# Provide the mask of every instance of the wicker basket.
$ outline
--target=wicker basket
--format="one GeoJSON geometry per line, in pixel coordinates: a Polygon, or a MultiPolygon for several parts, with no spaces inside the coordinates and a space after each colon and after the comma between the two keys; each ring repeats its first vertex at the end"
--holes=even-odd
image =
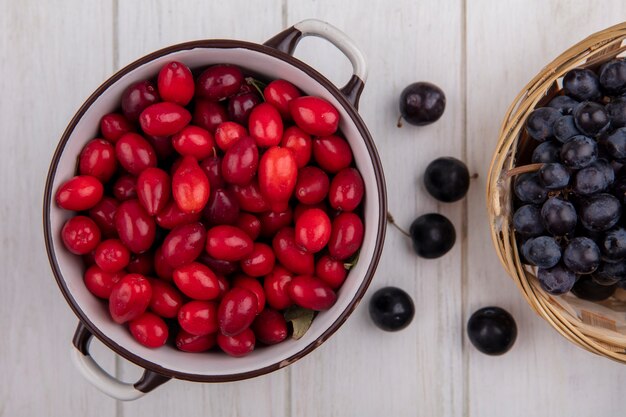
{"type": "Polygon", "coordinates": [[[559,92],[563,75],[575,67],[596,68],[603,63],[616,57],[626,55],[626,22],[594,34],[567,50],[547,66],[522,90],[508,110],[500,131],[498,144],[490,168],[487,189],[487,204],[492,236],[498,255],[508,273],[513,279],[532,308],[566,338],[589,351],[626,364],[626,291],[618,290],[614,296],[600,303],[584,301],[570,294],[552,297],[541,289],[533,268],[522,264],[517,248],[515,236],[511,223],[513,199],[511,172],[517,161],[527,159],[534,141],[527,136],[523,128],[527,117],[535,107],[544,105],[559,92]]]}

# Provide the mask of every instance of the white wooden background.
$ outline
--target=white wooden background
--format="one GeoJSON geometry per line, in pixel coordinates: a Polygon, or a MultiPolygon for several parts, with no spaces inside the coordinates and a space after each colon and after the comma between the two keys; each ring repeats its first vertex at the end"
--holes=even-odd
{"type": "MultiPolygon", "coordinates": [[[[622,0],[393,0],[298,1],[294,0],[164,0],[142,1],[120,0],[0,0],[0,338],[0,417],[211,416],[618,416],[626,410],[626,368],[585,352],[565,341],[531,312],[497,262],[490,241],[485,212],[485,177],[501,119],[514,94],[552,58],[587,35],[626,19],[626,3],[622,0]],[[217,385],[172,381],[137,402],[117,403],[85,382],[69,362],[69,347],[76,320],[55,285],[44,250],[41,222],[42,193],[49,160],[65,125],[85,98],[111,73],[150,51],[182,41],[206,38],[233,38],[262,42],[294,22],[311,17],[324,19],[343,29],[361,46],[368,59],[370,74],[361,102],[361,112],[376,141],[386,172],[390,209],[401,224],[408,226],[417,215],[436,210],[448,216],[456,226],[459,238],[454,250],[439,260],[417,259],[405,238],[390,228],[379,270],[369,293],[389,283],[406,289],[414,298],[417,311],[414,323],[402,332],[387,334],[373,327],[364,301],[341,330],[322,347],[289,368],[253,380],[217,385]],[[464,333],[465,321],[474,310],[487,305],[501,305],[515,316],[520,332],[513,350],[500,358],[482,355],[470,345],[464,333]],[[465,202],[441,205],[428,196],[419,180],[428,161],[445,154],[461,158],[478,175],[465,202]],[[419,79],[437,83],[447,94],[447,109],[441,121],[428,127],[396,129],[397,97],[404,86],[419,79]]],[[[341,84],[349,78],[348,61],[324,41],[307,38],[295,54],[341,84]]],[[[137,377],[140,371],[94,342],[95,356],[116,376],[129,381],[137,377]]]]}

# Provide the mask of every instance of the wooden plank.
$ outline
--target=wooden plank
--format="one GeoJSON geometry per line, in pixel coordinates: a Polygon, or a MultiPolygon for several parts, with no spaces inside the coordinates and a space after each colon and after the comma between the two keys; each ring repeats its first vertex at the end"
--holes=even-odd
{"type": "MultiPolygon", "coordinates": [[[[111,2],[73,0],[65,2],[0,2],[0,74],[0,88],[4,97],[0,102],[0,124],[3,128],[0,170],[0,188],[4,196],[0,207],[2,250],[0,257],[0,275],[3,281],[0,296],[0,326],[4,334],[0,341],[0,415],[16,417],[88,415],[93,416],[115,416],[115,403],[85,381],[70,362],[71,340],[77,321],[61,294],[52,275],[43,246],[41,219],[42,192],[50,160],[58,139],[72,116],[84,100],[112,70],[111,2]]],[[[94,355],[107,370],[114,371],[114,355],[96,342],[92,344],[94,355]]]]}
{"type": "MultiPolygon", "coordinates": [[[[199,2],[191,0],[175,2],[156,0],[154,1],[119,2],[118,29],[118,62],[122,66],[151,51],[173,44],[189,40],[215,38],[229,38],[263,42],[282,29],[281,4],[279,0],[268,1],[256,4],[241,0],[231,1],[221,7],[212,2],[199,2]]],[[[227,384],[201,384],[178,381],[172,381],[161,387],[155,393],[135,402],[121,404],[121,415],[184,415],[189,417],[210,415],[221,416],[239,415],[272,416],[281,416],[286,414],[288,407],[288,371],[280,371],[273,374],[247,381],[227,384]]],[[[137,378],[140,370],[124,361],[120,367],[123,378],[130,381],[137,378]]]]}
{"type": "MultiPolygon", "coordinates": [[[[462,204],[439,204],[427,194],[421,178],[427,163],[439,156],[462,156],[462,132],[461,1],[420,1],[368,2],[364,11],[364,2],[352,0],[340,2],[288,2],[288,24],[312,17],[324,19],[345,31],[364,51],[371,71],[361,100],[360,111],[376,142],[385,169],[389,198],[389,207],[398,222],[406,228],[419,215],[429,212],[442,212],[456,225],[460,241],[451,252],[439,260],[418,259],[411,249],[409,241],[396,230],[389,228],[383,256],[370,290],[361,304],[337,335],[308,357],[292,366],[292,416],[395,415],[452,416],[462,412],[462,361],[460,324],[461,306],[461,244],[462,204]],[[439,85],[447,94],[447,109],[442,119],[431,126],[420,128],[406,124],[402,129],[396,128],[399,95],[405,86],[415,81],[429,81],[439,85]],[[413,297],[416,307],[416,319],[409,328],[395,334],[383,333],[370,322],[367,310],[369,298],[375,290],[387,285],[402,287],[413,297]]],[[[348,61],[330,45],[316,38],[306,38],[295,53],[338,84],[344,83],[351,73],[348,61]]]]}
{"type": "Polygon", "coordinates": [[[464,414],[469,416],[536,415],[565,415],[570,416],[619,415],[624,403],[614,389],[626,383],[626,374],[623,366],[590,354],[576,347],[560,336],[531,311],[499,264],[491,244],[485,210],[484,188],[491,155],[505,111],[519,90],[549,62],[570,46],[592,33],[619,22],[626,16],[626,3],[619,1],[581,1],[567,2],[538,0],[506,2],[467,1],[467,145],[469,166],[479,171],[479,192],[471,193],[469,200],[468,223],[472,225],[467,246],[468,275],[465,290],[466,302],[465,317],[485,305],[501,305],[513,314],[519,326],[518,340],[512,351],[501,357],[488,357],[475,350],[468,341],[464,340],[468,361],[467,378],[468,400],[464,414]]]}

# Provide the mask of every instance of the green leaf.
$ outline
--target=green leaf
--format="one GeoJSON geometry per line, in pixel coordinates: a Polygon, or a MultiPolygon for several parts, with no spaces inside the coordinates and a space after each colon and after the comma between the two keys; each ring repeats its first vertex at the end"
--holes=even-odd
{"type": "Polygon", "coordinates": [[[291,322],[293,330],[292,338],[297,340],[301,338],[307,332],[311,325],[315,315],[315,311],[296,306],[292,306],[285,311],[284,316],[286,321],[291,322]]]}
{"type": "Polygon", "coordinates": [[[357,252],[352,258],[343,264],[345,269],[348,270],[349,270],[357,264],[359,257],[360,252],[357,252]]]}

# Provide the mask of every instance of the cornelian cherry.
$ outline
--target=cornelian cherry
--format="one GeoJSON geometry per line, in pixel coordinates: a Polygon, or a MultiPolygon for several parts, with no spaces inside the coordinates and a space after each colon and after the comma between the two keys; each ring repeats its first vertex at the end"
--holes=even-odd
{"type": "Polygon", "coordinates": [[[255,346],[255,336],[252,330],[246,328],[239,334],[232,336],[228,336],[221,334],[217,334],[217,345],[227,354],[234,357],[242,357],[253,351],[255,346]]]}
{"type": "Polygon", "coordinates": [[[358,171],[353,168],[345,168],[337,173],[331,182],[328,195],[330,206],[335,209],[345,211],[352,211],[356,209],[363,199],[364,191],[364,183],[358,171]]]}
{"type": "Polygon", "coordinates": [[[119,239],[109,239],[101,242],[95,249],[95,262],[104,272],[117,272],[122,270],[127,266],[130,261],[130,252],[119,239]]]}
{"type": "Polygon", "coordinates": [[[246,289],[250,291],[255,295],[257,302],[257,314],[261,312],[265,305],[265,296],[263,287],[260,282],[256,279],[250,276],[244,275],[237,275],[232,282],[232,288],[241,288],[246,289]]]}
{"type": "Polygon", "coordinates": [[[152,294],[152,289],[149,280],[140,274],[127,274],[115,284],[109,298],[109,311],[114,321],[118,323],[123,323],[134,319],[143,314],[149,305],[152,294]]]}
{"type": "Polygon", "coordinates": [[[63,183],[58,189],[55,199],[57,204],[62,208],[67,210],[80,211],[88,210],[96,205],[103,196],[104,190],[102,183],[95,177],[87,175],[78,175],[63,183]]]}
{"type": "Polygon", "coordinates": [[[161,317],[168,318],[173,318],[177,316],[179,310],[183,303],[183,296],[176,288],[167,282],[157,279],[151,280],[152,296],[149,305],[150,310],[161,317]]]}
{"type": "Polygon", "coordinates": [[[318,252],[326,246],[330,238],[331,232],[331,223],[327,214],[322,210],[314,208],[303,212],[296,222],[295,227],[295,240],[297,244],[308,252],[313,253],[318,252]]]}
{"type": "Polygon", "coordinates": [[[90,292],[97,297],[104,299],[108,299],[112,291],[113,286],[125,275],[124,272],[106,272],[96,265],[92,265],[84,272],[84,281],[85,285],[90,292]]]}
{"type": "Polygon", "coordinates": [[[241,71],[238,67],[231,65],[225,65],[221,64],[212,66],[208,68],[203,72],[199,76],[196,83],[196,94],[200,97],[215,101],[223,99],[236,94],[239,90],[243,82],[243,75],[241,71]]]}
{"type": "Polygon", "coordinates": [[[116,142],[115,149],[117,159],[122,167],[131,174],[138,175],[144,170],[150,167],[156,167],[157,163],[156,153],[148,141],[138,134],[134,133],[126,133],[116,142]]]}
{"type": "Polygon", "coordinates": [[[259,161],[259,152],[254,140],[250,137],[243,137],[234,143],[226,152],[222,160],[222,177],[228,183],[243,186],[249,183],[256,174],[259,161]]]}
{"type": "Polygon", "coordinates": [[[240,213],[235,225],[236,226],[247,234],[253,241],[257,239],[261,232],[261,223],[259,219],[255,215],[248,213],[240,213]]]}
{"type": "Polygon", "coordinates": [[[258,300],[256,294],[249,290],[244,288],[233,287],[223,297],[220,303],[217,314],[218,318],[220,332],[224,335],[229,336],[233,336],[239,334],[250,326],[258,312],[258,300]]]}
{"type": "Polygon", "coordinates": [[[292,126],[285,129],[280,145],[285,148],[289,149],[293,152],[298,168],[302,168],[308,164],[311,158],[312,152],[312,142],[309,134],[308,134],[296,126],[292,126]]]}
{"type": "Polygon", "coordinates": [[[337,297],[334,291],[323,281],[311,276],[302,275],[293,278],[288,288],[288,292],[290,297],[295,303],[301,307],[318,311],[327,310],[333,306],[336,301],[337,297]]]}
{"type": "Polygon", "coordinates": [[[159,73],[157,82],[159,94],[163,100],[175,103],[185,107],[193,98],[195,87],[193,76],[189,68],[181,62],[173,61],[162,67],[159,73]]]}
{"type": "Polygon", "coordinates": [[[134,319],[129,322],[129,329],[134,338],[141,344],[150,348],[156,348],[164,345],[168,337],[168,328],[166,323],[161,318],[154,314],[149,312],[145,312],[140,316],[134,319]]]}
{"type": "Polygon", "coordinates": [[[264,97],[266,102],[274,106],[280,113],[284,119],[290,119],[291,117],[289,110],[289,102],[293,99],[298,97],[301,95],[297,88],[291,83],[285,80],[278,79],[270,82],[264,90],[264,97]]]}
{"type": "Polygon", "coordinates": [[[178,316],[178,321],[182,329],[191,334],[199,336],[216,333],[219,327],[218,322],[217,307],[215,303],[207,301],[202,301],[194,300],[185,304],[179,309],[178,316]]]}
{"type": "Polygon", "coordinates": [[[191,156],[199,160],[206,158],[215,153],[214,147],[215,145],[213,135],[208,131],[198,126],[188,125],[179,132],[172,136],[172,143],[175,150],[180,154],[184,156],[191,156]]]}
{"type": "Polygon", "coordinates": [[[204,248],[206,239],[206,231],[202,224],[198,223],[192,223],[178,226],[171,230],[164,240],[162,246],[162,255],[167,263],[174,268],[177,268],[194,261],[202,252],[204,248]]]}
{"type": "Polygon", "coordinates": [[[320,137],[313,140],[313,156],[318,165],[324,170],[330,173],[336,173],[343,169],[349,167],[353,158],[351,149],[347,141],[341,137],[333,135],[333,136],[320,137]]]}
{"type": "Polygon", "coordinates": [[[225,225],[220,225],[212,228],[207,231],[206,251],[211,256],[217,259],[231,261],[238,261],[249,255],[253,249],[253,243],[249,236],[240,229],[233,226],[225,225]]]}
{"type": "Polygon", "coordinates": [[[277,232],[273,239],[272,244],[276,258],[285,268],[297,274],[313,274],[314,270],[314,259],[313,254],[305,251],[296,243],[294,229],[286,227],[277,232]]]}
{"type": "Polygon", "coordinates": [[[334,134],[338,128],[339,120],[339,114],[335,107],[327,101],[319,97],[307,96],[291,99],[288,104],[291,116],[298,127],[299,127],[309,134],[319,136],[325,136],[334,134]]]}
{"type": "Polygon", "coordinates": [[[132,125],[122,114],[116,113],[111,113],[102,117],[100,124],[100,131],[105,139],[114,143],[124,134],[135,130],[132,125]]]}
{"type": "Polygon", "coordinates": [[[200,168],[196,159],[190,156],[183,157],[172,178],[172,194],[180,210],[186,213],[193,213],[200,212],[208,202],[210,191],[210,185],[208,180],[202,169],[200,168]]]}
{"type": "Polygon", "coordinates": [[[177,104],[169,102],[161,102],[152,105],[143,110],[139,118],[139,121],[142,129],[147,135],[162,136],[168,136],[176,133],[183,129],[191,120],[191,114],[183,107],[177,104]]]}
{"type": "Polygon", "coordinates": [[[293,216],[293,211],[291,208],[287,208],[287,210],[280,212],[267,211],[259,214],[258,218],[260,222],[260,233],[263,238],[271,238],[275,235],[277,231],[292,224],[293,216]]]}
{"type": "Polygon", "coordinates": [[[133,122],[137,120],[144,109],[160,100],[156,87],[149,81],[139,81],[129,86],[122,95],[121,104],[122,110],[126,118],[133,122]]]}
{"type": "Polygon", "coordinates": [[[333,289],[339,288],[343,283],[347,275],[347,271],[344,266],[343,262],[333,259],[327,255],[324,255],[318,260],[315,266],[315,276],[323,281],[333,289]]]}
{"type": "Polygon", "coordinates": [[[266,103],[261,103],[252,109],[248,122],[248,129],[251,136],[259,147],[270,147],[278,145],[281,141],[283,134],[283,123],[280,114],[277,109],[270,104],[266,103]]]}
{"type": "Polygon", "coordinates": [[[153,218],[149,215],[137,200],[129,200],[120,204],[117,209],[115,215],[115,222],[116,228],[119,238],[122,242],[131,252],[138,253],[146,252],[152,245],[156,236],[156,225],[153,218]]]}
{"type": "Polygon", "coordinates": [[[288,335],[287,326],[284,316],[275,310],[265,309],[256,318],[251,327],[257,340],[267,345],[271,345],[279,343],[286,339],[287,335],[288,335]]]}
{"type": "Polygon", "coordinates": [[[263,283],[267,304],[271,307],[277,310],[282,310],[290,307],[293,303],[287,291],[289,285],[293,277],[293,274],[283,267],[277,264],[272,271],[268,275],[264,277],[263,283]]]}
{"type": "Polygon", "coordinates": [[[288,206],[288,202],[295,188],[297,177],[297,165],[293,153],[288,149],[275,146],[267,150],[261,158],[259,165],[259,188],[262,194],[270,204],[272,211],[282,212],[286,210],[288,206]]]}
{"type": "Polygon", "coordinates": [[[135,185],[138,199],[149,215],[153,216],[162,211],[169,201],[171,188],[169,175],[164,171],[158,168],[146,168],[139,176],[135,185]]]}
{"type": "Polygon", "coordinates": [[[199,99],[195,101],[194,115],[192,120],[194,124],[207,130],[212,133],[214,133],[219,125],[229,120],[226,111],[226,110],[222,105],[213,101],[199,99]]]}
{"type": "Polygon", "coordinates": [[[359,249],[363,241],[364,233],[364,229],[363,224],[359,216],[350,212],[346,212],[338,215],[332,222],[332,229],[330,239],[328,244],[328,248],[330,256],[338,260],[343,260],[347,259],[356,253],[359,249]]]}
{"type": "Polygon", "coordinates": [[[216,275],[209,267],[197,262],[192,262],[176,269],[173,274],[173,279],[175,284],[184,294],[193,299],[198,300],[212,300],[217,298],[220,294],[219,282],[216,275]]]}
{"type": "Polygon", "coordinates": [[[113,198],[105,196],[94,206],[89,211],[89,216],[96,224],[104,236],[108,237],[115,236],[117,232],[115,226],[114,219],[115,213],[119,204],[118,201],[113,198]]]}
{"type": "Polygon", "coordinates": [[[111,179],[117,168],[117,162],[115,156],[115,148],[110,142],[102,139],[93,139],[85,145],[80,154],[79,159],[79,173],[82,175],[89,175],[97,178],[100,182],[104,183],[111,179]]]}
{"type": "Polygon", "coordinates": [[[221,170],[222,158],[219,156],[210,156],[210,157],[203,159],[200,165],[208,180],[210,185],[210,189],[223,188],[226,184],[222,176],[221,170]]]}
{"type": "Polygon", "coordinates": [[[320,203],[325,199],[328,194],[330,182],[327,174],[319,168],[310,166],[299,169],[295,192],[295,196],[301,203],[309,205],[320,203]]]}
{"type": "Polygon", "coordinates": [[[262,194],[257,180],[253,179],[248,184],[243,186],[234,185],[230,188],[234,193],[242,210],[253,213],[261,213],[270,210],[270,206],[268,202],[262,194]]]}
{"type": "Polygon", "coordinates": [[[170,201],[155,217],[157,223],[161,228],[168,229],[172,229],[178,226],[197,222],[201,219],[201,212],[193,213],[182,212],[175,201],[170,200],[170,201]]]}
{"type": "Polygon", "coordinates": [[[96,248],[100,241],[101,233],[95,222],[90,218],[83,216],[75,216],[66,221],[61,231],[62,240],[66,248],[71,252],[78,255],[87,254],[96,248]]]}
{"type": "Polygon", "coordinates": [[[116,199],[121,202],[124,201],[137,198],[136,187],[136,183],[137,177],[130,175],[122,175],[113,183],[113,194],[116,199]]]}
{"type": "Polygon", "coordinates": [[[248,135],[248,133],[245,127],[235,122],[230,121],[226,121],[218,125],[215,132],[215,141],[217,145],[222,151],[226,151],[237,141],[241,138],[248,135]]]}
{"type": "Polygon", "coordinates": [[[182,351],[194,353],[203,352],[212,348],[216,343],[216,335],[215,333],[199,336],[190,334],[184,330],[180,330],[176,337],[175,342],[177,348],[182,351]]]}

